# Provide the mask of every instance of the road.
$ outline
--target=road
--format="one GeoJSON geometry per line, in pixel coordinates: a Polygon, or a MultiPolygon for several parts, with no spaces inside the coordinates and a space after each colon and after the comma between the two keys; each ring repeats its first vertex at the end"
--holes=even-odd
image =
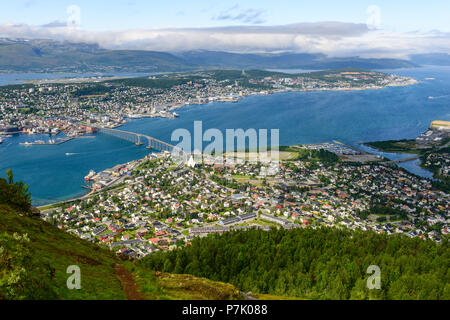
{"type": "MultiPolygon", "coordinates": [[[[90,192],[87,194],[83,196],[76,198],[62,201],[38,207],[37,206],[38,209],[45,208],[51,206],[60,205],[70,203],[79,200],[83,200],[92,197],[105,191],[105,188],[107,188],[115,184],[118,184],[122,182],[128,176],[123,176],[113,181],[108,185],[104,188],[94,192],[90,192]]],[[[122,186],[111,189],[107,190],[110,191],[115,190],[122,187],[122,186]]],[[[41,212],[45,212],[51,210],[51,208],[49,208],[44,210],[41,212]]],[[[128,184],[131,185],[133,184],[128,184]]]]}

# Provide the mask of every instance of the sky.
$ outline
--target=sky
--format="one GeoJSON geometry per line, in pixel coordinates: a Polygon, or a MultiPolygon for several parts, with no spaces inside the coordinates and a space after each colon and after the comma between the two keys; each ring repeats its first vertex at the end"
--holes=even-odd
{"type": "Polygon", "coordinates": [[[429,0],[425,1],[411,0],[343,0],[339,1],[333,0],[257,0],[224,1],[208,0],[113,0],[0,0],[0,36],[15,38],[47,38],[59,40],[82,41],[97,43],[104,48],[123,49],[138,49],[164,51],[177,51],[201,49],[241,52],[319,52],[334,56],[355,55],[381,57],[401,57],[412,53],[435,52],[450,52],[450,0],[429,0]]]}

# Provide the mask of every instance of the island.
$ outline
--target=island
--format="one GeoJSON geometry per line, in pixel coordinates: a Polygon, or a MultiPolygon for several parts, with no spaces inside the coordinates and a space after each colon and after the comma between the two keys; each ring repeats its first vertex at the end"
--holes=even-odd
{"type": "Polygon", "coordinates": [[[257,94],[269,94],[292,91],[315,91],[336,90],[343,91],[379,89],[391,86],[404,86],[418,83],[412,78],[359,69],[341,69],[326,71],[296,74],[257,70],[217,70],[164,74],[138,78],[94,77],[83,79],[65,79],[32,81],[27,84],[0,86],[0,134],[9,135],[15,133],[43,133],[56,134],[64,131],[68,137],[75,137],[80,135],[93,133],[97,127],[113,128],[123,125],[130,118],[156,117],[171,118],[179,116],[175,110],[187,105],[196,105],[211,102],[235,102],[244,97],[257,94]]]}

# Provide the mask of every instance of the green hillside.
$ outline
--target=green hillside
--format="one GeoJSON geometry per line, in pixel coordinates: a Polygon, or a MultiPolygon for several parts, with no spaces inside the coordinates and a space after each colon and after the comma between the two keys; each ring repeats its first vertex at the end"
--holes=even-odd
{"type": "Polygon", "coordinates": [[[181,275],[161,274],[145,268],[137,267],[132,261],[122,261],[112,252],[60,230],[33,215],[26,186],[20,182],[13,182],[12,175],[10,182],[0,178],[0,300],[5,299],[87,299],[91,300],[106,299],[241,299],[240,292],[232,285],[181,275]],[[68,290],[66,283],[70,274],[65,273],[70,265],[79,265],[81,273],[81,289],[68,290]]]}
{"type": "Polygon", "coordinates": [[[0,205],[0,236],[2,250],[1,255],[2,264],[1,275],[0,298],[57,299],[125,299],[120,282],[114,271],[114,265],[119,261],[112,253],[57,229],[50,225],[36,218],[20,216],[8,205],[0,205]],[[82,290],[67,290],[66,282],[70,274],[65,274],[69,265],[77,265],[81,268],[82,290]],[[5,274],[19,271],[20,277],[18,281],[8,286],[5,282],[5,274]],[[19,240],[26,235],[29,241],[19,240]]]}
{"type": "Polygon", "coordinates": [[[4,70],[18,72],[90,72],[94,71],[103,72],[146,72],[165,71],[184,70],[188,69],[192,66],[182,59],[168,53],[151,51],[125,50],[108,50],[99,48],[98,45],[78,43],[61,42],[46,40],[15,41],[6,39],[0,39],[0,70],[4,70]]]}
{"type": "Polygon", "coordinates": [[[114,266],[120,262],[114,254],[95,245],[71,235],[35,217],[31,216],[24,206],[22,209],[10,201],[13,188],[0,178],[0,242],[0,299],[125,299],[121,284],[115,273],[114,266]],[[66,273],[67,268],[72,265],[78,265],[81,270],[81,290],[69,290],[66,284],[67,278],[71,275],[66,273]]]}
{"type": "Polygon", "coordinates": [[[191,245],[179,250],[155,253],[137,262],[121,259],[112,252],[60,230],[33,215],[26,184],[15,182],[9,171],[8,180],[0,179],[0,299],[170,299],[232,300],[245,298],[240,292],[255,292],[252,296],[261,299],[305,299],[450,299],[450,284],[448,239],[444,238],[441,244],[416,238],[412,239],[400,235],[390,236],[368,232],[332,229],[254,230],[243,232],[233,232],[201,238],[195,238],[191,245]],[[381,271],[381,290],[369,290],[365,284],[369,276],[366,272],[369,265],[378,265],[381,271]],[[81,290],[69,290],[66,285],[69,275],[65,272],[70,265],[79,265],[81,272],[81,290]]]}

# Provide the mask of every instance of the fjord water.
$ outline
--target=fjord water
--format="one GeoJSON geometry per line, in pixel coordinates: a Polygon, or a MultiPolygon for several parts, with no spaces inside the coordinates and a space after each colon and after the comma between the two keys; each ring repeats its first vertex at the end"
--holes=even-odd
{"type": "MultiPolygon", "coordinates": [[[[335,139],[353,145],[363,142],[382,140],[415,138],[427,129],[433,120],[450,120],[450,67],[427,67],[427,68],[391,70],[385,72],[414,77],[419,83],[411,86],[403,87],[392,87],[379,90],[353,91],[297,92],[251,96],[234,103],[215,103],[187,106],[176,111],[181,117],[173,119],[148,118],[131,120],[120,129],[146,134],[171,143],[171,134],[175,129],[184,128],[193,131],[193,122],[202,120],[204,131],[209,128],[216,128],[221,130],[243,128],[280,129],[280,145],[329,142],[335,139]]],[[[35,206],[63,199],[70,199],[86,192],[81,187],[85,176],[91,168],[96,171],[145,156],[149,151],[142,146],[138,147],[128,142],[104,135],[97,135],[95,139],[77,139],[58,146],[39,146],[25,147],[17,144],[21,142],[42,139],[41,137],[20,135],[6,140],[0,147],[0,176],[4,176],[7,168],[13,169],[16,178],[26,181],[29,185],[35,206]]],[[[403,164],[410,170],[414,171],[418,167],[413,164],[403,164]]]]}

